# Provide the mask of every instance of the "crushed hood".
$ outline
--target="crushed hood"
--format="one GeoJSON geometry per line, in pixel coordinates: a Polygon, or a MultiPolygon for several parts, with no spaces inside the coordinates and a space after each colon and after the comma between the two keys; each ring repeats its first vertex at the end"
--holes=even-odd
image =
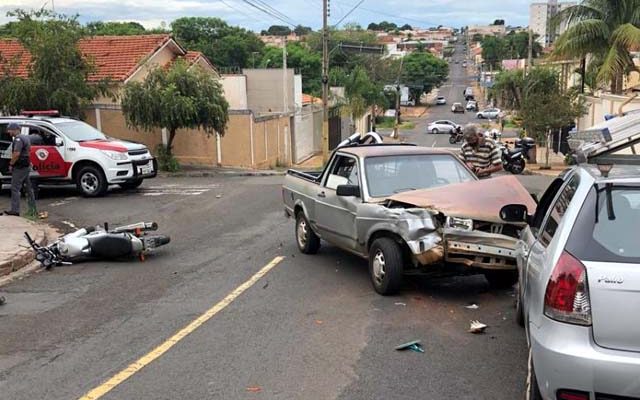
{"type": "Polygon", "coordinates": [[[530,214],[536,210],[536,204],[532,197],[515,176],[509,175],[488,179],[448,185],[430,189],[424,189],[405,192],[394,195],[387,198],[390,200],[440,212],[447,216],[465,218],[470,218],[476,220],[497,223],[505,222],[500,218],[499,213],[502,207],[509,204],[522,204],[527,206],[530,214]]]}

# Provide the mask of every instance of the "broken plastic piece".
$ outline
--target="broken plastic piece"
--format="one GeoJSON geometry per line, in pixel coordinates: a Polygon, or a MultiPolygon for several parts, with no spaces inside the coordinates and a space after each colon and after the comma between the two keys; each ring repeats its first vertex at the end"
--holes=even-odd
{"type": "Polygon", "coordinates": [[[0,296],[0,306],[5,304],[6,302],[6,300],[4,296],[0,296]]]}
{"type": "Polygon", "coordinates": [[[254,386],[256,387],[247,387],[246,390],[248,392],[257,393],[262,391],[261,387],[260,387],[254,386]]]}
{"type": "Polygon", "coordinates": [[[469,332],[474,334],[483,333],[487,327],[487,325],[480,322],[481,321],[476,320],[472,320],[470,323],[470,327],[469,332]]]}
{"type": "Polygon", "coordinates": [[[463,308],[474,310],[479,308],[480,307],[476,304],[470,304],[472,305],[468,305],[463,308]]]}
{"type": "Polygon", "coordinates": [[[398,306],[406,306],[406,303],[400,302],[396,302],[395,305],[398,306]]]}
{"type": "Polygon", "coordinates": [[[216,196],[217,200],[218,199],[222,198],[222,196],[223,195],[219,194],[217,195],[216,196]]]}
{"type": "Polygon", "coordinates": [[[399,351],[410,350],[415,352],[424,353],[424,349],[422,347],[420,343],[420,340],[417,340],[402,344],[396,347],[395,350],[399,351]]]}

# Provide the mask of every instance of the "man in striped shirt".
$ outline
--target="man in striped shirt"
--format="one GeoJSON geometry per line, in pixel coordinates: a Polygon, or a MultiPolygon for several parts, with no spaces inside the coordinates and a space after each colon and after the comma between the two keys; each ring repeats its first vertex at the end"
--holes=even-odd
{"type": "Polygon", "coordinates": [[[502,169],[501,151],[494,141],[485,137],[483,133],[479,130],[475,124],[468,124],[464,129],[464,137],[465,141],[462,146],[460,156],[470,169],[479,177],[488,177],[493,173],[501,171],[502,169]]]}

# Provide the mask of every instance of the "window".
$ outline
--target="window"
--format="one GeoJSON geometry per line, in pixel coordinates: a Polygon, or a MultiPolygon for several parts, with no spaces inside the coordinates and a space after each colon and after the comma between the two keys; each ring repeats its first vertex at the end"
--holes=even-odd
{"type": "Polygon", "coordinates": [[[638,228],[640,224],[640,186],[623,186],[611,185],[592,188],[583,205],[573,228],[567,244],[567,250],[580,259],[586,261],[632,263],[636,264],[640,263],[640,236],[638,236],[638,228]]]}
{"type": "Polygon", "coordinates": [[[579,185],[579,180],[578,175],[574,175],[560,193],[551,209],[550,213],[549,213],[543,229],[541,232],[540,242],[547,247],[555,235],[558,227],[570,203],[574,196],[579,185]]]}
{"type": "Polygon", "coordinates": [[[357,162],[355,158],[339,155],[338,154],[332,166],[325,186],[330,189],[335,189],[340,185],[355,185],[359,186],[359,182],[357,162]]]}
{"type": "Polygon", "coordinates": [[[365,160],[365,169],[370,197],[383,197],[410,190],[432,188],[449,184],[459,183],[474,180],[474,176],[453,156],[441,154],[421,155],[390,156],[370,157],[365,160]]]}
{"type": "Polygon", "coordinates": [[[63,132],[67,136],[72,140],[78,142],[96,140],[102,140],[106,139],[105,135],[101,132],[89,125],[83,122],[79,121],[74,121],[70,122],[59,122],[54,125],[63,132]]]}
{"type": "Polygon", "coordinates": [[[29,135],[32,145],[36,145],[55,146],[55,140],[56,136],[52,132],[45,128],[33,126],[29,126],[29,135]]]}
{"type": "Polygon", "coordinates": [[[4,123],[0,124],[0,141],[5,142],[12,142],[12,138],[10,136],[7,131],[8,124],[4,123]]]}

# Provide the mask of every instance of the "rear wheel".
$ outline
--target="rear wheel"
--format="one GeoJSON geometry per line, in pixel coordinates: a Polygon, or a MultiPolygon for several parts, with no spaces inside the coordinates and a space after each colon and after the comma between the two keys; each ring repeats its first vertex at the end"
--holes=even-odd
{"type": "Polygon", "coordinates": [[[81,168],[76,176],[76,185],[83,195],[87,197],[98,197],[104,195],[108,188],[108,186],[105,175],[99,167],[91,165],[88,165],[81,168]]]}
{"type": "Polygon", "coordinates": [[[304,214],[301,210],[296,216],[296,225],[295,232],[297,245],[300,251],[305,254],[316,254],[320,247],[320,239],[312,230],[304,214]]]}
{"type": "Polygon", "coordinates": [[[433,128],[431,132],[433,133],[431,134],[438,134],[439,132],[440,131],[436,128],[433,128]]]}
{"type": "Polygon", "coordinates": [[[484,271],[484,275],[491,287],[501,289],[508,288],[514,285],[518,280],[518,274],[517,270],[497,271],[492,270],[484,271]]]}
{"type": "Polygon", "coordinates": [[[135,189],[139,187],[143,182],[143,179],[137,179],[137,180],[125,182],[118,184],[122,189],[129,190],[135,189]]]}
{"type": "Polygon", "coordinates": [[[369,271],[372,284],[376,292],[382,295],[391,295],[397,293],[401,287],[403,275],[403,260],[401,248],[392,238],[379,238],[374,241],[369,252],[369,271]]]}
{"type": "Polygon", "coordinates": [[[513,161],[510,166],[510,172],[513,174],[520,174],[524,171],[525,167],[525,161],[522,157],[513,161]]]}
{"type": "Polygon", "coordinates": [[[455,135],[454,137],[453,135],[449,137],[449,143],[452,144],[456,144],[457,141],[455,135]]]}

